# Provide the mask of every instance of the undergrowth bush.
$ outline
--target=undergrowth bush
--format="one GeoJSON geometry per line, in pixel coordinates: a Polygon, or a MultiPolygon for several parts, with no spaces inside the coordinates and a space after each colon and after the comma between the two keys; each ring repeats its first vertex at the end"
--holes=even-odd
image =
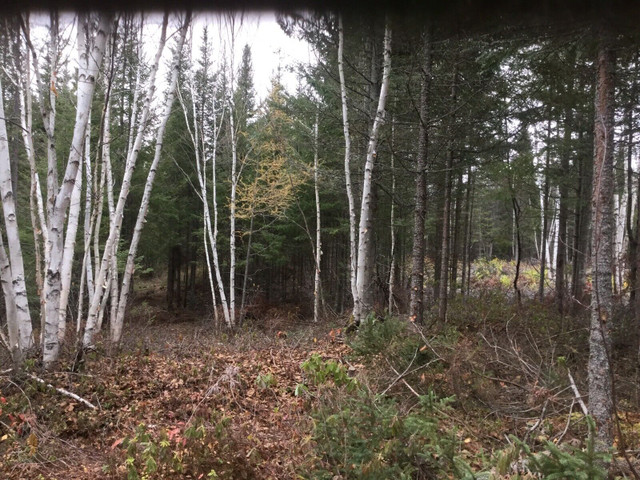
{"type": "Polygon", "coordinates": [[[126,450],[125,466],[128,480],[143,480],[155,478],[200,478],[205,479],[222,478],[233,479],[252,478],[250,461],[242,452],[230,429],[230,418],[222,416],[213,422],[206,422],[198,417],[188,426],[183,425],[172,429],[153,432],[144,423],[138,426],[133,436],[123,438],[122,445],[126,450]]]}
{"type": "Polygon", "coordinates": [[[317,387],[316,401],[312,410],[314,454],[304,476],[311,479],[376,479],[410,479],[418,475],[425,478],[453,475],[457,478],[473,478],[469,466],[457,456],[458,442],[454,432],[444,432],[441,426],[440,415],[450,408],[451,398],[438,399],[433,392],[421,397],[418,405],[409,413],[404,413],[394,400],[385,396],[372,394],[366,387],[347,376],[346,368],[332,361],[324,362],[315,357],[304,363],[304,370],[317,387]]]}
{"type": "Polygon", "coordinates": [[[406,328],[406,324],[395,317],[390,317],[378,318],[373,314],[366,317],[359,326],[357,334],[350,345],[353,350],[354,354],[363,356],[370,355],[374,355],[384,351],[388,351],[391,344],[395,343],[402,335],[406,328]]]}

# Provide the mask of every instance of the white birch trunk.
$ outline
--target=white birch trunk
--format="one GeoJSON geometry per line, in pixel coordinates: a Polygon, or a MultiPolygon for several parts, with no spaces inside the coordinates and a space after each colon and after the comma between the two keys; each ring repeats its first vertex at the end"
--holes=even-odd
{"type": "MultiPolygon", "coordinates": [[[[212,171],[212,196],[213,218],[213,227],[209,219],[209,240],[211,245],[213,261],[217,284],[223,312],[227,326],[231,327],[231,318],[229,312],[228,304],[224,288],[224,284],[220,269],[220,265],[217,247],[218,225],[217,182],[217,149],[218,139],[222,129],[222,122],[218,128],[215,110],[215,96],[212,96],[213,106],[213,129],[214,135],[211,155],[212,171]]],[[[221,118],[224,118],[224,105],[221,112],[221,118]]]]}
{"type": "Polygon", "coordinates": [[[81,201],[82,173],[82,164],[78,169],[71,197],[70,204],[61,269],[61,277],[60,300],[58,326],[58,341],[63,344],[66,334],[66,327],[67,309],[71,283],[72,273],[73,258],[75,250],[77,227],[78,227],[81,201]]]}
{"type": "Polygon", "coordinates": [[[154,156],[147,178],[141,203],[137,218],[124,272],[120,293],[116,318],[112,319],[111,342],[115,344],[120,343],[125,313],[128,300],[131,281],[135,266],[135,257],[148,210],[149,201],[162,151],[163,140],[166,127],[175,97],[179,72],[180,60],[187,32],[190,25],[191,15],[187,13],[180,35],[174,55],[171,68],[171,78],[163,112],[156,136],[156,142],[154,156]]]}
{"type": "Polygon", "coordinates": [[[354,312],[359,301],[357,285],[356,281],[357,269],[357,243],[356,216],[355,203],[352,190],[350,167],[351,149],[351,143],[349,127],[346,84],[345,79],[343,62],[344,36],[342,19],[341,15],[338,20],[339,43],[338,48],[338,64],[341,92],[343,127],[345,146],[344,160],[345,184],[349,210],[349,241],[350,267],[349,271],[351,291],[354,305],[354,312]]]}
{"type": "MultiPolygon", "coordinates": [[[[2,95],[2,86],[0,82],[0,191],[9,251],[8,260],[10,265],[12,286],[10,298],[6,299],[7,302],[13,302],[16,308],[14,319],[6,319],[10,322],[15,321],[17,325],[18,335],[17,351],[21,354],[33,346],[32,328],[25,281],[23,260],[15,204],[15,193],[12,186],[11,175],[11,166],[8,139],[6,128],[4,107],[2,95]]],[[[13,342],[10,348],[15,349],[13,342]]]]}
{"type": "Polygon", "coordinates": [[[231,328],[235,325],[235,280],[236,258],[236,196],[238,180],[237,165],[237,141],[234,122],[234,114],[235,104],[232,98],[230,100],[229,118],[231,134],[232,163],[231,180],[230,205],[230,263],[229,286],[229,311],[230,319],[229,324],[231,328]]]}
{"type": "Polygon", "coordinates": [[[194,147],[198,182],[200,187],[200,197],[203,203],[203,220],[205,232],[203,238],[214,311],[214,317],[217,322],[216,296],[211,261],[209,253],[210,248],[220,292],[221,303],[226,325],[231,328],[230,314],[220,273],[217,249],[217,203],[215,198],[216,192],[216,152],[218,136],[220,132],[217,127],[215,108],[215,95],[212,96],[213,106],[213,147],[212,158],[213,175],[214,217],[215,226],[212,230],[211,221],[211,214],[209,209],[206,177],[207,167],[207,156],[204,138],[204,130],[200,139],[200,129],[198,125],[195,101],[196,96],[193,87],[193,79],[190,79],[189,85],[192,102],[192,111],[194,122],[193,130],[190,124],[185,103],[178,89],[178,94],[182,107],[188,131],[194,147]],[[200,148],[203,154],[201,160],[200,148]]]}
{"type": "Polygon", "coordinates": [[[43,362],[47,369],[57,360],[59,353],[58,330],[61,282],[60,271],[62,262],[64,221],[80,162],[88,119],[96,81],[111,25],[111,14],[100,14],[96,35],[87,46],[85,39],[85,32],[88,36],[89,21],[78,21],[78,49],[79,61],[76,118],[69,157],[62,185],[55,198],[48,224],[50,249],[45,284],[46,312],[44,335],[43,362]]]}
{"type": "Polygon", "coordinates": [[[8,333],[8,347],[12,356],[14,363],[19,364],[21,360],[20,339],[19,328],[17,320],[17,314],[11,269],[3,241],[1,231],[0,234],[0,283],[1,283],[5,301],[5,309],[7,321],[8,333]]]}
{"type": "Polygon", "coordinates": [[[321,214],[319,190],[319,151],[318,140],[319,118],[317,111],[313,130],[314,136],[314,186],[316,213],[316,235],[315,258],[314,296],[314,322],[319,322],[319,313],[321,289],[321,260],[322,254],[321,231],[321,214]]]}
{"type": "MultiPolygon", "coordinates": [[[[108,102],[105,108],[105,116],[103,134],[103,148],[102,152],[103,158],[103,170],[105,174],[105,178],[107,199],[107,206],[110,218],[113,218],[115,211],[113,188],[112,168],[111,164],[110,149],[111,136],[110,133],[110,103],[108,102]]],[[[118,300],[119,292],[119,278],[117,260],[118,243],[114,243],[112,250],[111,261],[109,272],[111,285],[110,290],[111,299],[110,310],[110,319],[115,319],[117,315],[118,300]]]]}
{"type": "Polygon", "coordinates": [[[372,307],[367,300],[366,290],[371,289],[370,280],[373,261],[367,254],[372,235],[372,194],[373,170],[377,153],[376,152],[380,127],[384,121],[385,107],[390,81],[391,59],[391,31],[388,22],[385,29],[383,60],[383,75],[377,109],[369,139],[366,158],[362,191],[362,199],[360,212],[357,272],[356,278],[357,290],[357,301],[354,307],[354,319],[357,325],[372,307]]]}
{"type": "MultiPolygon", "coordinates": [[[[149,118],[151,102],[156,90],[156,78],[159,64],[166,41],[166,32],[168,20],[168,14],[164,14],[162,29],[157,52],[149,73],[148,86],[138,126],[136,137],[128,153],[118,201],[111,218],[110,226],[95,284],[99,286],[104,286],[112,260],[115,253],[120,236],[120,231],[125,204],[130,190],[131,179],[133,174],[149,118]]],[[[92,346],[97,325],[98,315],[104,288],[97,288],[90,302],[83,338],[83,348],[92,346]]]]}
{"type": "Polygon", "coordinates": [[[42,252],[46,249],[47,241],[46,219],[44,213],[44,205],[41,188],[37,171],[32,131],[33,111],[33,106],[31,90],[31,69],[30,64],[31,50],[27,48],[25,64],[24,81],[20,85],[19,89],[21,112],[20,118],[21,126],[21,131],[30,170],[30,214],[33,231],[36,274],[36,285],[41,304],[40,320],[42,334],[42,326],[44,325],[45,303],[44,295],[43,262],[42,252]]]}
{"type": "Polygon", "coordinates": [[[391,259],[390,263],[389,282],[388,313],[390,317],[393,313],[394,294],[395,274],[395,252],[396,242],[395,219],[395,195],[396,187],[395,164],[394,146],[395,128],[395,119],[392,117],[391,134],[391,173],[392,177],[391,196],[390,226],[391,238],[391,242],[390,255],[391,259]]]}
{"type": "Polygon", "coordinates": [[[91,123],[90,117],[87,126],[87,135],[85,141],[85,147],[84,154],[86,166],[85,171],[86,178],[85,201],[84,224],[84,249],[89,252],[88,259],[85,266],[87,270],[86,275],[87,287],[90,300],[95,293],[93,266],[91,252],[93,223],[92,220],[93,207],[92,203],[93,195],[92,189],[93,179],[93,175],[90,154],[90,135],[91,123]]]}

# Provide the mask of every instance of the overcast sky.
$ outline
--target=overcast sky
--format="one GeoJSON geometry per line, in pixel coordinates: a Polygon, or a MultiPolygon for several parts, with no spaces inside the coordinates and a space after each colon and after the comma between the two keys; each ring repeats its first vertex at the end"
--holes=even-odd
{"type": "MultiPolygon", "coordinates": [[[[315,62],[314,52],[306,42],[287,37],[276,22],[275,14],[268,12],[250,12],[244,14],[240,23],[240,15],[236,14],[236,33],[234,66],[236,70],[239,66],[244,45],[247,44],[251,47],[255,89],[258,100],[265,99],[271,84],[271,80],[280,66],[282,81],[288,91],[293,93],[297,85],[297,79],[295,73],[290,72],[290,67],[300,62],[304,63],[315,62]]],[[[193,28],[193,55],[195,61],[199,54],[199,46],[203,27],[209,24],[209,37],[212,43],[214,54],[219,62],[226,44],[229,52],[230,33],[220,13],[201,12],[194,15],[193,28]]],[[[162,20],[162,13],[145,14],[144,40],[143,38],[145,62],[149,64],[155,54],[162,20]]],[[[70,59],[72,72],[76,61],[74,15],[70,13],[63,13],[60,19],[60,26],[64,37],[68,40],[62,56],[70,59]]],[[[34,28],[32,33],[34,41],[42,52],[46,51],[45,45],[48,40],[48,32],[49,14],[37,13],[31,15],[31,23],[34,28]]],[[[163,55],[164,60],[161,65],[158,79],[162,84],[166,77],[170,54],[167,48],[163,55]]],[[[179,22],[172,15],[168,29],[169,34],[174,33],[179,22]]]]}

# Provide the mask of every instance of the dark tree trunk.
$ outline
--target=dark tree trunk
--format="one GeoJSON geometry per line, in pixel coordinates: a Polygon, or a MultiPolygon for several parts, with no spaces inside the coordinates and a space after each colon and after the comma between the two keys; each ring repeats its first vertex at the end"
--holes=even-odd
{"type": "MultiPolygon", "coordinates": [[[[567,256],[567,229],[569,194],[570,160],[571,146],[571,138],[573,127],[573,115],[571,107],[567,106],[565,109],[564,136],[561,157],[561,176],[559,186],[560,201],[559,208],[558,226],[559,230],[558,239],[558,249],[556,259],[556,304],[559,312],[563,315],[564,311],[566,292],[565,279],[566,275],[565,271],[567,256]]],[[[573,94],[573,88],[570,80],[567,95],[569,99],[573,94]]]]}
{"type": "MultiPolygon", "coordinates": [[[[442,322],[446,321],[446,317],[448,302],[449,255],[451,203],[452,189],[452,173],[454,161],[454,146],[455,138],[452,137],[456,128],[452,128],[450,133],[451,135],[445,170],[445,183],[444,204],[442,216],[442,242],[440,264],[440,275],[438,313],[439,320],[442,322]]],[[[451,105],[452,111],[455,111],[457,100],[457,90],[458,74],[457,67],[455,67],[451,92],[451,105]]],[[[452,115],[451,124],[455,127],[455,115],[452,115]]]]}
{"type": "Polygon", "coordinates": [[[427,196],[426,185],[426,171],[428,148],[428,110],[429,90],[431,74],[431,54],[430,33],[428,29],[424,36],[424,62],[423,66],[420,105],[420,129],[418,154],[416,160],[416,182],[413,239],[409,315],[411,320],[419,323],[423,323],[424,307],[423,302],[424,290],[425,225],[426,205],[427,196]]]}
{"type": "Polygon", "coordinates": [[[593,290],[591,306],[590,351],[588,368],[589,390],[589,411],[596,421],[598,430],[596,448],[601,451],[611,448],[613,441],[613,409],[610,355],[610,332],[612,316],[612,290],[611,275],[613,263],[613,244],[614,238],[613,207],[614,89],[614,79],[615,57],[610,41],[609,32],[600,35],[600,44],[598,49],[595,109],[594,148],[594,167],[593,182],[591,255],[593,272],[593,290]]]}
{"type": "Polygon", "coordinates": [[[455,207],[453,218],[453,234],[451,258],[451,274],[450,279],[451,291],[451,295],[455,296],[458,286],[458,269],[460,234],[460,227],[461,207],[463,192],[462,171],[460,171],[458,177],[456,186],[455,207]]]}

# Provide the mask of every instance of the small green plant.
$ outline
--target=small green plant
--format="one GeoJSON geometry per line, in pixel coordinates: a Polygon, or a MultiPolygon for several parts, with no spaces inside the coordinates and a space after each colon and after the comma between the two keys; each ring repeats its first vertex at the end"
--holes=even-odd
{"type": "Polygon", "coordinates": [[[511,435],[513,445],[497,455],[495,460],[497,473],[504,475],[510,473],[514,463],[524,454],[525,459],[520,461],[521,469],[547,480],[598,480],[607,478],[606,465],[611,462],[612,457],[610,452],[597,452],[595,448],[596,437],[595,422],[591,417],[585,417],[589,432],[584,449],[567,445],[561,447],[550,441],[545,441],[545,451],[534,453],[529,445],[511,435]]]}
{"type": "Polygon", "coordinates": [[[318,354],[314,354],[308,359],[302,363],[301,368],[310,379],[316,384],[323,384],[331,380],[338,387],[346,386],[347,390],[354,390],[358,384],[357,380],[349,376],[347,371],[344,366],[333,360],[323,360],[318,354]]]}
{"type": "Polygon", "coordinates": [[[366,389],[360,388],[352,394],[324,397],[312,413],[314,424],[313,438],[316,448],[316,456],[307,478],[319,479],[332,478],[381,480],[385,479],[438,478],[474,478],[468,465],[457,456],[458,442],[454,432],[443,432],[440,427],[441,414],[448,409],[452,398],[439,399],[432,392],[420,398],[419,405],[409,414],[403,413],[394,400],[387,397],[371,395],[366,389]]]}
{"type": "Polygon", "coordinates": [[[397,318],[393,317],[378,318],[374,315],[369,315],[361,324],[358,330],[358,334],[353,340],[350,345],[356,355],[366,356],[369,355],[374,355],[387,350],[389,346],[406,328],[406,324],[397,318]]]}
{"type": "Polygon", "coordinates": [[[274,387],[278,383],[275,377],[270,371],[269,373],[263,374],[261,373],[257,375],[255,382],[259,389],[264,390],[274,387]]]}
{"type": "Polygon", "coordinates": [[[197,418],[187,426],[182,423],[174,428],[153,432],[143,423],[137,427],[133,436],[124,438],[121,442],[126,452],[124,463],[128,480],[145,480],[155,478],[236,478],[237,472],[251,472],[250,459],[242,451],[239,445],[231,435],[230,420],[227,416],[214,417],[212,422],[205,422],[202,418],[197,418]]]}

